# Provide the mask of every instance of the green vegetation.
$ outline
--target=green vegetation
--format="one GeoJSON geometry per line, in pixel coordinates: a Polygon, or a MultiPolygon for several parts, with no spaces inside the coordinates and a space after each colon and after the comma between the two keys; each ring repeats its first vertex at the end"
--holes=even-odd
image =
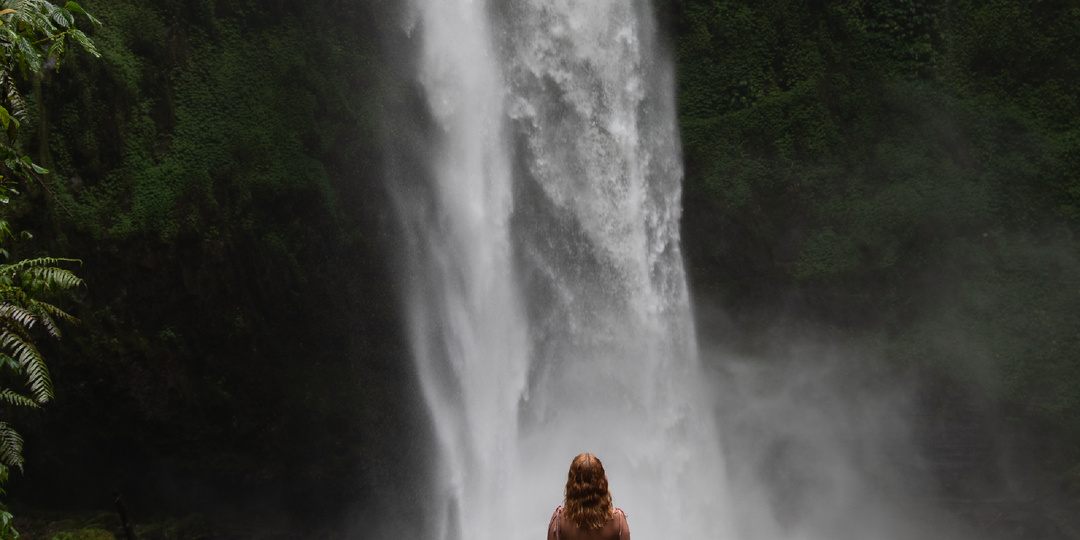
{"type": "MultiPolygon", "coordinates": [[[[58,339],[61,334],[57,321],[77,322],[72,316],[41,298],[46,295],[79,287],[84,283],[70,271],[50,265],[77,261],[69,259],[36,258],[23,260],[17,263],[0,265],[0,363],[14,373],[25,377],[29,392],[28,396],[9,388],[0,389],[0,400],[12,405],[34,407],[42,406],[53,397],[52,384],[44,358],[29,333],[36,326],[43,327],[49,336],[58,339]]],[[[8,466],[22,467],[21,438],[5,424],[0,423],[0,476],[6,475],[8,466]]]]}
{"type": "Polygon", "coordinates": [[[80,529],[75,531],[58,533],[52,537],[52,540],[115,540],[116,537],[111,533],[107,531],[99,529],[80,529]]]}
{"type": "Polygon", "coordinates": [[[687,0],[668,3],[679,64],[680,115],[687,161],[684,236],[695,289],[736,316],[737,335],[754,336],[765,326],[814,324],[842,336],[881,335],[892,362],[930,377],[974,388],[998,404],[1015,429],[1029,431],[1049,469],[1063,473],[1080,462],[1080,342],[1080,252],[1078,200],[1080,174],[1080,11],[1075,2],[852,0],[838,2],[687,0]]]}
{"type": "MultiPolygon", "coordinates": [[[[90,39],[74,25],[78,13],[95,23],[99,22],[72,1],[60,8],[45,0],[8,0],[0,3],[0,87],[0,124],[4,129],[4,136],[0,140],[0,203],[8,205],[11,196],[17,194],[12,176],[26,181],[41,180],[39,175],[49,172],[24,154],[18,138],[22,123],[27,121],[28,107],[18,85],[26,79],[41,77],[49,64],[55,65],[64,55],[70,41],[96,57],[98,53],[90,39]]],[[[79,287],[83,282],[71,272],[54,265],[78,260],[37,257],[10,264],[0,264],[0,369],[10,376],[25,378],[26,395],[9,386],[0,387],[0,400],[9,405],[36,408],[48,402],[53,396],[51,379],[43,356],[34,340],[35,326],[44,328],[48,336],[57,339],[61,336],[57,321],[76,322],[75,318],[44,299],[59,292],[79,287]]],[[[11,467],[23,469],[23,438],[6,422],[0,420],[0,485],[7,481],[11,467]]],[[[0,504],[0,538],[17,537],[10,513],[0,504]]],[[[8,243],[15,239],[5,213],[0,215],[0,243],[8,243]]],[[[5,248],[0,254],[6,258],[10,255],[5,248]]]]}
{"type": "Polygon", "coordinates": [[[134,520],[166,505],[174,512],[288,507],[292,515],[315,521],[358,507],[384,504],[375,489],[389,473],[378,465],[419,453],[406,426],[419,426],[411,403],[409,367],[402,343],[384,233],[380,232],[383,109],[396,95],[397,67],[378,62],[382,37],[398,31],[391,4],[327,0],[298,4],[241,0],[205,1],[87,0],[84,6],[104,23],[89,32],[102,58],[80,55],[44,80],[27,102],[38,135],[28,142],[29,153],[57,173],[30,187],[16,205],[12,223],[42,233],[18,246],[17,254],[76,253],[85,264],[79,275],[94,285],[71,312],[84,322],[49,354],[59,400],[23,434],[36,442],[34,482],[13,480],[11,490],[24,506],[90,508],[117,487],[128,496],[134,520]]]}
{"type": "MultiPolygon", "coordinates": [[[[409,501],[393,501],[379,486],[422,483],[404,464],[424,463],[423,416],[417,404],[394,290],[405,278],[391,273],[396,240],[387,233],[382,179],[388,166],[384,147],[405,143],[408,118],[386,118],[387,111],[422,109],[408,60],[415,44],[399,16],[400,2],[324,0],[295,3],[248,0],[86,0],[85,7],[104,23],[83,28],[102,56],[96,59],[72,30],[63,70],[46,69],[38,82],[0,80],[0,87],[26,99],[6,102],[0,123],[23,130],[17,141],[9,132],[4,174],[28,177],[5,208],[6,231],[33,230],[36,237],[5,245],[16,261],[64,252],[86,261],[79,274],[93,285],[70,312],[84,322],[61,342],[39,342],[61,396],[45,414],[17,418],[34,456],[34,481],[11,480],[11,489],[26,506],[100,509],[101,495],[120,487],[137,515],[163,508],[182,513],[289,508],[283,519],[325,520],[357,508],[410,508],[409,501]]],[[[678,63],[680,120],[687,166],[683,236],[696,299],[717,304],[734,319],[730,342],[750,350],[763,346],[765,327],[815,327],[843,338],[874,336],[893,364],[939,384],[973,387],[994,403],[1066,489],[1080,495],[1080,333],[1080,101],[1080,9],[1071,1],[787,0],[666,0],[658,2],[678,63]]]]}

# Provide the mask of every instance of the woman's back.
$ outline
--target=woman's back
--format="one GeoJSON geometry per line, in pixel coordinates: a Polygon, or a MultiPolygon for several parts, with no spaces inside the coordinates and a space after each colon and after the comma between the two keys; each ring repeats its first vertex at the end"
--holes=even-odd
{"type": "Polygon", "coordinates": [[[592,530],[585,530],[574,524],[560,506],[556,510],[551,519],[547,536],[548,540],[630,540],[630,534],[625,514],[620,508],[615,508],[610,519],[601,528],[592,530]]]}

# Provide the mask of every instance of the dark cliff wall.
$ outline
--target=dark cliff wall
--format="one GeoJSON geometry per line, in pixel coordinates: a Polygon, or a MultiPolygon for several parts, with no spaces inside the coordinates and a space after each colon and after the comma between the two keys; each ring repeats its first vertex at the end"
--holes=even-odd
{"type": "Polygon", "coordinates": [[[324,519],[387,501],[387,486],[412,482],[424,417],[416,402],[389,259],[394,247],[384,228],[386,202],[381,185],[382,148],[390,140],[384,111],[399,95],[399,77],[383,48],[399,33],[391,3],[366,2],[142,1],[86,1],[83,5],[105,23],[91,34],[104,54],[101,60],[80,56],[46,79],[32,106],[47,129],[29,150],[55,172],[46,179],[54,196],[31,184],[15,212],[18,227],[32,231],[36,240],[15,247],[17,256],[41,252],[82,259],[78,274],[89,284],[72,306],[84,325],[70,328],[59,346],[46,345],[58,397],[48,410],[21,415],[17,423],[27,439],[28,473],[12,479],[9,499],[18,506],[53,508],[108,508],[114,488],[123,491],[133,514],[274,510],[284,519],[324,519]]]}
{"type": "MultiPolygon", "coordinates": [[[[1080,163],[1080,7],[1072,1],[1011,2],[853,0],[840,2],[672,0],[661,3],[679,66],[679,106],[686,162],[683,234],[693,288],[701,306],[700,335],[722,335],[726,346],[752,356],[789,339],[871,343],[893,369],[923,381],[931,416],[972,418],[1018,449],[1008,459],[1075,504],[1079,489],[1080,399],[1080,306],[1079,177],[1080,163]],[[978,403],[979,416],[958,403],[978,403]]],[[[950,423],[960,432],[971,426],[966,420],[950,423]]],[[[931,439],[928,451],[941,450],[931,439]]]]}

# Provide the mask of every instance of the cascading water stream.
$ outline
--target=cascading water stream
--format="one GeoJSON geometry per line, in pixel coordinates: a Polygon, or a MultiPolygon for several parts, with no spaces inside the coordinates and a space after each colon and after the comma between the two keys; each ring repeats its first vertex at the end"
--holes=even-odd
{"type": "Polygon", "coordinates": [[[729,529],[723,467],[713,414],[702,392],[678,235],[681,172],[669,66],[658,55],[649,5],[625,0],[513,0],[488,6],[481,0],[416,0],[416,29],[423,42],[419,67],[435,133],[428,134],[425,197],[399,190],[396,209],[411,240],[408,263],[413,286],[408,299],[413,351],[439,445],[441,475],[430,503],[434,539],[524,539],[543,534],[550,513],[559,502],[571,457],[586,450],[600,455],[607,467],[616,504],[627,510],[635,538],[720,537],[729,529]]]}

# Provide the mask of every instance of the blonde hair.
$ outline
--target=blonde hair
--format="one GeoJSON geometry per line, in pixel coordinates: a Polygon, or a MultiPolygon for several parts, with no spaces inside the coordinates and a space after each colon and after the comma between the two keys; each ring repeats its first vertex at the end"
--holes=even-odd
{"type": "Polygon", "coordinates": [[[570,467],[565,490],[564,505],[568,520],[582,529],[593,530],[602,528],[606,522],[613,518],[613,507],[605,471],[600,460],[591,453],[582,453],[575,457],[570,467]]]}

